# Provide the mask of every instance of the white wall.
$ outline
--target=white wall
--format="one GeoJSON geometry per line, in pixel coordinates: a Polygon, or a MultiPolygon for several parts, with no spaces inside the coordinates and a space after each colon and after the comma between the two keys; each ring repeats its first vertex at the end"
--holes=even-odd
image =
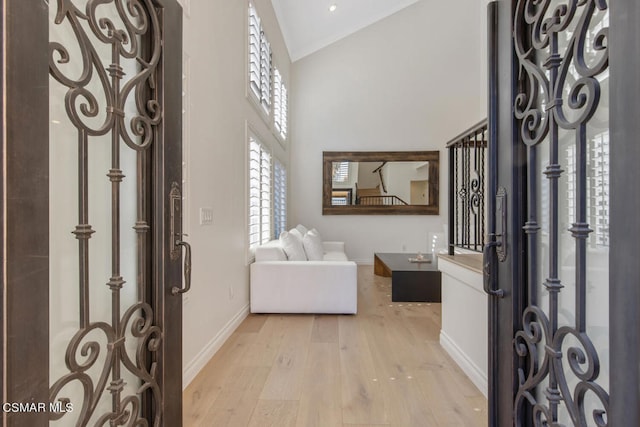
{"type": "Polygon", "coordinates": [[[408,203],[411,203],[411,181],[428,181],[428,173],[429,171],[427,162],[391,162],[384,166],[387,167],[385,181],[387,184],[387,193],[391,195],[395,195],[408,203]]]}
{"type": "MultiPolygon", "coordinates": [[[[248,312],[248,265],[246,211],[246,124],[248,121],[264,143],[272,147],[274,155],[287,165],[289,155],[278,142],[253,105],[246,97],[247,15],[248,2],[219,0],[201,1],[186,1],[184,25],[185,79],[185,194],[186,230],[193,248],[192,288],[183,307],[183,356],[185,385],[209,359],[248,312]],[[199,211],[201,207],[213,207],[213,225],[199,225],[199,211]]],[[[287,51],[269,0],[253,0],[272,48],[274,60],[285,80],[289,82],[290,62],[287,51]]]]}
{"type": "Polygon", "coordinates": [[[426,251],[428,231],[442,231],[447,219],[447,155],[444,146],[447,141],[484,117],[486,113],[486,91],[482,80],[486,73],[481,57],[481,45],[485,41],[484,31],[479,24],[479,14],[484,14],[484,0],[463,0],[452,2],[422,0],[409,7],[293,64],[291,102],[292,131],[290,197],[290,223],[300,222],[317,228],[325,239],[338,239],[346,241],[348,257],[363,262],[372,262],[374,251],[426,251]],[[440,216],[322,216],[322,151],[440,150],[440,216]]]}

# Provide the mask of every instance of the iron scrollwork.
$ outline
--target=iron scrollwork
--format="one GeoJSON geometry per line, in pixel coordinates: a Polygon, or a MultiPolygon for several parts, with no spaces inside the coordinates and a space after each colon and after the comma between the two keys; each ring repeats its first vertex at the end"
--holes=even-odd
{"type": "Polygon", "coordinates": [[[599,78],[608,67],[608,26],[602,23],[594,29],[593,20],[596,13],[604,14],[608,7],[607,0],[519,0],[515,9],[514,24],[514,43],[519,65],[521,90],[516,96],[514,105],[515,117],[520,121],[520,135],[529,152],[530,171],[528,177],[530,192],[528,221],[523,228],[529,240],[529,305],[522,316],[522,329],[516,333],[514,341],[515,351],[522,363],[518,373],[518,391],[514,402],[515,424],[522,425],[527,415],[536,426],[559,426],[558,409],[562,405],[574,426],[586,426],[588,417],[597,426],[606,426],[609,397],[605,389],[598,384],[601,364],[598,353],[586,331],[586,242],[591,230],[587,218],[587,178],[585,168],[577,168],[575,221],[569,231],[575,240],[576,298],[576,325],[559,325],[559,296],[564,286],[559,277],[559,260],[558,182],[563,170],[558,154],[558,128],[574,132],[578,162],[585,162],[587,142],[586,127],[599,106],[601,91],[599,78]],[[544,171],[549,185],[549,271],[546,280],[538,280],[536,247],[539,235],[536,200],[536,151],[547,138],[549,142],[549,163],[544,171]],[[542,282],[549,293],[549,307],[546,313],[537,302],[536,287],[542,282]],[[586,395],[592,395],[591,414],[587,414],[586,395]],[[544,385],[544,389],[538,396],[536,389],[544,385]]]}
{"type": "MultiPolygon", "coordinates": [[[[63,391],[72,384],[79,384],[84,394],[82,402],[73,402],[78,426],[85,426],[92,420],[97,425],[118,425],[143,426],[149,423],[140,412],[144,404],[155,407],[153,425],[160,425],[162,396],[158,381],[159,370],[156,361],[163,335],[161,329],[154,325],[154,310],[146,301],[147,289],[151,283],[147,267],[149,260],[149,221],[148,200],[138,204],[134,229],[137,234],[137,302],[121,313],[121,290],[126,283],[121,273],[120,234],[120,184],[125,178],[120,163],[120,150],[123,143],[135,152],[137,157],[137,196],[145,198],[149,169],[149,148],[155,140],[162,113],[158,97],[157,71],[162,52],[160,21],[151,0],[57,0],[55,25],[68,25],[75,37],[75,50],[57,41],[50,42],[50,75],[66,88],[65,106],[68,119],[78,132],[79,223],[74,232],[79,244],[79,328],[67,346],[65,361],[68,371],[50,387],[50,401],[68,403],[63,391]],[[88,146],[94,136],[110,135],[112,155],[111,167],[107,174],[112,190],[111,273],[106,290],[111,296],[112,324],[101,321],[92,321],[89,311],[89,242],[94,232],[89,222],[88,146]],[[125,370],[139,378],[135,394],[127,395],[122,374],[125,370]],[[111,409],[99,414],[99,402],[105,393],[110,393],[111,409]],[[136,71],[126,80],[124,62],[135,65],[136,71]],[[80,65],[80,72],[73,75],[64,65],[72,63],[80,65]],[[136,343],[134,351],[125,345],[130,339],[136,343]],[[103,63],[103,57],[110,55],[109,63],[103,63]],[[100,374],[95,379],[89,372],[100,374]]],[[[53,412],[49,417],[55,421],[67,415],[53,412]]]]}
{"type": "Polygon", "coordinates": [[[82,71],[77,79],[69,78],[58,64],[68,64],[71,60],[69,50],[59,42],[50,42],[50,73],[58,81],[69,88],[65,98],[66,111],[74,126],[92,136],[104,135],[115,129],[118,135],[130,148],[138,150],[147,148],[153,140],[153,128],[161,121],[161,110],[158,100],[149,97],[149,90],[156,87],[155,75],[161,52],[159,21],[155,13],[147,13],[155,9],[150,0],[130,0],[126,1],[122,0],[87,0],[86,12],[82,12],[71,0],[57,0],[58,5],[55,24],[60,25],[66,20],[74,31],[82,57],[82,71]],[[97,126],[89,123],[82,118],[95,118],[99,112],[98,97],[89,88],[90,83],[96,80],[93,73],[97,73],[107,103],[104,122],[97,126]],[[87,23],[93,36],[101,43],[112,46],[112,63],[105,67],[99,54],[84,26],[83,21],[87,23]],[[120,88],[120,84],[125,74],[121,65],[121,58],[136,59],[142,69],[120,88]],[[126,127],[124,107],[133,91],[135,95],[137,114],[126,127]],[[123,24],[124,29],[118,29],[113,20],[107,17],[98,17],[99,9],[112,5],[123,24]],[[150,58],[146,60],[141,55],[142,47],[138,38],[152,33],[153,40],[150,58]],[[141,137],[140,143],[135,141],[135,137],[141,137]],[[86,103],[80,103],[83,98],[86,103]]]}
{"type": "Polygon", "coordinates": [[[450,250],[456,247],[477,251],[482,251],[485,243],[485,202],[486,182],[485,171],[486,167],[487,135],[487,121],[483,120],[451,141],[447,145],[449,152],[450,159],[449,179],[451,184],[449,195],[454,202],[450,214],[450,250]]]}
{"type": "Polygon", "coordinates": [[[608,27],[603,27],[594,35],[590,47],[595,52],[600,52],[599,60],[591,64],[587,64],[585,54],[591,21],[595,8],[602,11],[608,9],[606,0],[570,0],[558,6],[549,14],[551,0],[520,0],[517,4],[514,25],[514,34],[522,36],[526,34],[531,36],[530,46],[527,45],[526,38],[517,36],[513,39],[521,70],[521,80],[525,82],[525,89],[515,97],[515,114],[517,119],[521,121],[521,138],[525,144],[531,146],[539,144],[547,135],[551,127],[552,120],[562,128],[574,130],[588,122],[596,111],[600,95],[600,84],[595,77],[601,74],[608,66],[608,27]],[[572,23],[576,24],[575,30],[571,36],[563,56],[558,51],[558,38],[572,23]],[[572,113],[579,112],[573,119],[569,119],[564,109],[563,92],[570,88],[567,105],[572,113]],[[536,55],[551,50],[541,68],[536,62],[536,55]],[[575,66],[575,72],[569,73],[571,66],[575,66]],[[547,76],[545,69],[550,70],[551,78],[547,76]],[[581,12],[580,16],[576,19],[577,12],[581,12]]]}

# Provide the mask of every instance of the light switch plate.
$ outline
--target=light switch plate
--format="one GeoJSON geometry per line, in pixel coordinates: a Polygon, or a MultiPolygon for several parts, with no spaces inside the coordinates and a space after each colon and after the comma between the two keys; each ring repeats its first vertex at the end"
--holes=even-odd
{"type": "Polygon", "coordinates": [[[201,208],[200,209],[200,225],[211,225],[213,222],[213,208],[207,207],[203,207],[201,208]]]}

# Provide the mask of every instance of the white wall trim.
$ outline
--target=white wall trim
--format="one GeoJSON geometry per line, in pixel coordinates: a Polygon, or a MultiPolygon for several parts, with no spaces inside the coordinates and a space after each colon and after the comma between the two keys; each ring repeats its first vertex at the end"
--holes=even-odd
{"type": "Polygon", "coordinates": [[[478,367],[446,333],[441,330],[440,335],[440,344],[447,352],[482,393],[486,398],[488,395],[488,380],[482,369],[478,367]]]}
{"type": "Polygon", "coordinates": [[[241,323],[249,315],[250,305],[247,304],[236,314],[196,356],[193,360],[187,363],[183,371],[183,391],[206,365],[241,323]]]}

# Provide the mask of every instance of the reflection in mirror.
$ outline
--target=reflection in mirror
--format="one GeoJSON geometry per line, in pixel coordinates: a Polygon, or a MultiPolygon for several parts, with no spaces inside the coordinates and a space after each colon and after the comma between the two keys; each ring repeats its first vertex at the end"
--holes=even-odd
{"type": "Polygon", "coordinates": [[[438,214],[438,169],[439,151],[428,151],[424,152],[324,152],[324,173],[323,214],[438,214]]]}
{"type": "Polygon", "coordinates": [[[331,202],[332,206],[343,205],[428,205],[429,163],[425,161],[415,162],[408,161],[400,162],[357,162],[341,161],[332,163],[332,197],[331,202]]]}

